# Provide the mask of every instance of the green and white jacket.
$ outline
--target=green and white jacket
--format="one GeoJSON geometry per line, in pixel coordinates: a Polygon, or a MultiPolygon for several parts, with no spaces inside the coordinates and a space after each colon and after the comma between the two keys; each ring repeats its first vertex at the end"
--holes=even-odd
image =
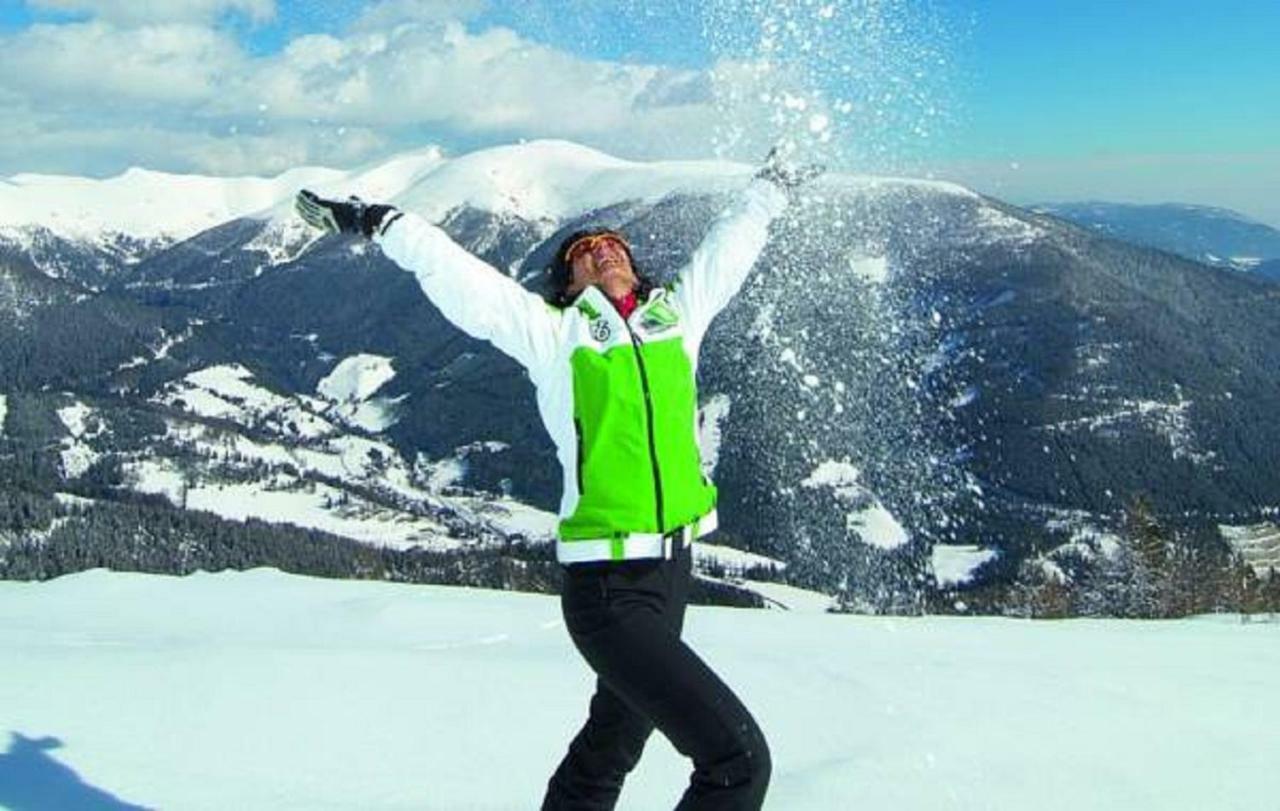
{"type": "Polygon", "coordinates": [[[449,320],[468,334],[487,340],[524,366],[536,388],[539,413],[556,447],[564,482],[559,514],[557,557],[562,564],[670,556],[670,542],[662,535],[689,526],[688,538],[700,536],[715,528],[716,489],[702,473],[697,440],[696,368],[700,344],[712,319],[737,292],[766,244],[769,223],[786,207],[786,195],[769,181],[753,180],[718,219],[672,285],[655,288],[625,321],[600,289],[590,286],[566,309],[556,308],[455,244],[441,229],[410,213],[398,218],[375,238],[387,256],[414,274],[428,297],[449,320]]]}

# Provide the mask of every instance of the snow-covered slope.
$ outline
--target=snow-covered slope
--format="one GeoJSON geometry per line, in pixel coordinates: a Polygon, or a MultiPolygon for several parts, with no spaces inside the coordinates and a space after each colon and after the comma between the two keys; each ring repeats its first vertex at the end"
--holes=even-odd
{"type": "MultiPolygon", "coordinates": [[[[436,221],[455,207],[466,205],[496,214],[514,214],[526,220],[563,220],[624,201],[654,202],[676,192],[715,193],[739,189],[755,170],[755,166],[724,161],[674,161],[640,162],[624,160],[569,141],[542,140],[476,151],[429,166],[409,183],[403,183],[408,174],[395,168],[399,162],[412,163],[410,155],[371,169],[336,178],[325,188],[366,194],[375,199],[386,199],[436,221]]],[[[976,198],[975,194],[955,184],[933,181],[832,174],[823,181],[867,191],[912,187],[976,198]]]]}
{"type": "MultiPolygon", "coordinates": [[[[96,258],[131,264],[163,247],[245,216],[270,220],[251,247],[288,261],[316,234],[303,229],[292,211],[292,198],[301,187],[339,198],[354,194],[368,200],[387,201],[436,221],[462,206],[501,215],[513,215],[530,222],[557,222],[624,201],[652,203],[676,192],[717,193],[740,187],[754,170],[753,166],[722,161],[633,162],[567,141],[544,140],[491,148],[447,159],[439,147],[429,146],[350,170],[303,166],[270,178],[179,175],[134,168],[112,178],[101,179],[24,173],[0,179],[0,246],[24,255],[51,275],[68,276],[65,241],[96,258]]],[[[978,198],[965,188],[944,182],[832,174],[822,181],[867,194],[907,188],[978,198]]],[[[1000,231],[997,212],[983,208],[991,230],[1000,231]]]]}
{"type": "MultiPolygon", "coordinates": [[[[755,167],[724,161],[633,162],[567,141],[547,140],[490,148],[447,159],[438,147],[426,147],[352,170],[303,166],[270,178],[179,175],[134,168],[106,180],[54,175],[22,174],[0,179],[0,229],[40,225],[65,238],[92,239],[104,233],[126,234],[141,239],[183,239],[237,218],[270,211],[278,218],[290,218],[294,193],[305,186],[337,197],[355,194],[371,200],[388,200],[436,220],[461,204],[496,213],[512,213],[527,219],[563,219],[625,200],[653,202],[676,191],[719,192],[739,187],[755,167]]],[[[838,182],[870,189],[907,185],[970,196],[975,196],[961,187],[942,182],[840,175],[838,182]]]]}
{"type": "Polygon", "coordinates": [[[93,240],[104,234],[123,234],[142,239],[183,240],[207,229],[269,207],[293,195],[300,186],[323,183],[343,173],[321,168],[299,168],[272,178],[241,177],[229,178],[171,174],[133,168],[116,177],[102,179],[49,175],[21,174],[0,180],[0,227],[41,226],[64,238],[93,240]]]}
{"type": "MultiPolygon", "coordinates": [[[[317,529],[377,545],[453,550],[460,544],[441,523],[408,508],[465,515],[472,523],[508,532],[526,532],[541,542],[550,538],[555,517],[513,501],[472,499],[460,495],[443,501],[420,483],[431,471],[417,469],[386,442],[345,432],[330,416],[351,423],[351,415],[334,402],[303,395],[286,396],[266,389],[244,366],[233,364],[205,368],[166,384],[154,400],[193,417],[190,421],[168,417],[166,440],[184,451],[186,462],[146,456],[124,463],[127,484],[140,492],[163,495],[173,503],[238,520],[253,518],[317,529]],[[258,476],[246,474],[246,470],[262,470],[258,476]]],[[[368,396],[386,379],[391,367],[370,355],[361,355],[340,364],[330,385],[321,388],[334,399],[346,394],[368,396]]]]}
{"type": "Polygon", "coordinates": [[[6,253],[19,256],[51,276],[72,279],[96,288],[118,272],[172,245],[233,220],[266,210],[291,199],[300,187],[320,185],[343,173],[332,169],[303,167],[270,178],[179,175],[133,168],[113,178],[97,179],[70,176],[23,174],[0,179],[0,258],[6,253]]]}
{"type": "Polygon", "coordinates": [[[1261,577],[1271,576],[1270,572],[1280,570],[1280,526],[1273,522],[1265,522],[1254,525],[1242,526],[1219,525],[1223,536],[1254,570],[1261,577]]]}
{"type": "MultiPolygon", "coordinates": [[[[314,579],[261,569],[177,578],[89,571],[43,583],[0,582],[0,807],[280,811],[330,809],[516,810],[536,807],[551,773],[584,716],[595,678],[569,643],[554,596],[314,579]]],[[[693,607],[684,634],[745,701],[769,737],[775,770],[766,807],[783,811],[889,808],[899,811],[1113,810],[1242,811],[1273,807],[1275,718],[1280,717],[1280,624],[1242,624],[1233,616],[1155,623],[1124,621],[1033,622],[992,619],[854,617],[693,607]]],[[[622,792],[619,811],[671,808],[688,780],[688,765],[658,733],[622,792]]]]}
{"type": "Polygon", "coordinates": [[[1249,272],[1257,270],[1266,260],[1280,258],[1280,231],[1238,212],[1216,207],[1181,204],[1146,205],[1097,202],[1038,204],[1035,209],[1075,223],[1085,228],[1123,240],[1172,252],[1203,263],[1249,272]]]}

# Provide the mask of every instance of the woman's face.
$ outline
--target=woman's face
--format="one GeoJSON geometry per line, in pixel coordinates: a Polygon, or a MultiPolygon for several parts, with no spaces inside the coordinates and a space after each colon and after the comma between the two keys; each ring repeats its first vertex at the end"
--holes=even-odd
{"type": "Polygon", "coordinates": [[[572,271],[572,278],[567,290],[570,297],[575,296],[590,285],[597,285],[610,297],[619,298],[634,288],[638,282],[627,251],[618,238],[605,234],[581,240],[571,248],[569,255],[572,271]]]}

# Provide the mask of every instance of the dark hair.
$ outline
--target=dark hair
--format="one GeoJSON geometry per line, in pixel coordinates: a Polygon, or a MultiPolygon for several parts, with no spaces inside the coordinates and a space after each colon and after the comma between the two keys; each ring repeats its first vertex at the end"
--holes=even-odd
{"type": "Polygon", "coordinates": [[[573,279],[572,267],[567,260],[568,249],[576,242],[586,237],[605,235],[617,236],[622,244],[638,280],[637,294],[640,299],[646,298],[653,285],[640,271],[636,266],[630,245],[623,234],[617,230],[605,227],[597,227],[576,230],[561,241],[549,270],[551,280],[549,302],[558,307],[566,307],[573,302],[567,291],[573,279]]]}

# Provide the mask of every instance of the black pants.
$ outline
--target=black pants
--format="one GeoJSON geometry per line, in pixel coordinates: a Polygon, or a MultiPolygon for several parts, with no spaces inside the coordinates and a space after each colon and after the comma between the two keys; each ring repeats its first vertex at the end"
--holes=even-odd
{"type": "Polygon", "coordinates": [[[758,725],[736,696],[680,638],[692,574],[692,548],[677,549],[675,559],[577,564],[566,567],[561,606],[574,644],[598,676],[596,692],[590,701],[589,717],[550,780],[542,811],[594,811],[614,808],[626,775],[634,768],[653,729],[658,728],[695,767],[677,811],[760,810],[772,771],[769,751],[758,725]]]}

